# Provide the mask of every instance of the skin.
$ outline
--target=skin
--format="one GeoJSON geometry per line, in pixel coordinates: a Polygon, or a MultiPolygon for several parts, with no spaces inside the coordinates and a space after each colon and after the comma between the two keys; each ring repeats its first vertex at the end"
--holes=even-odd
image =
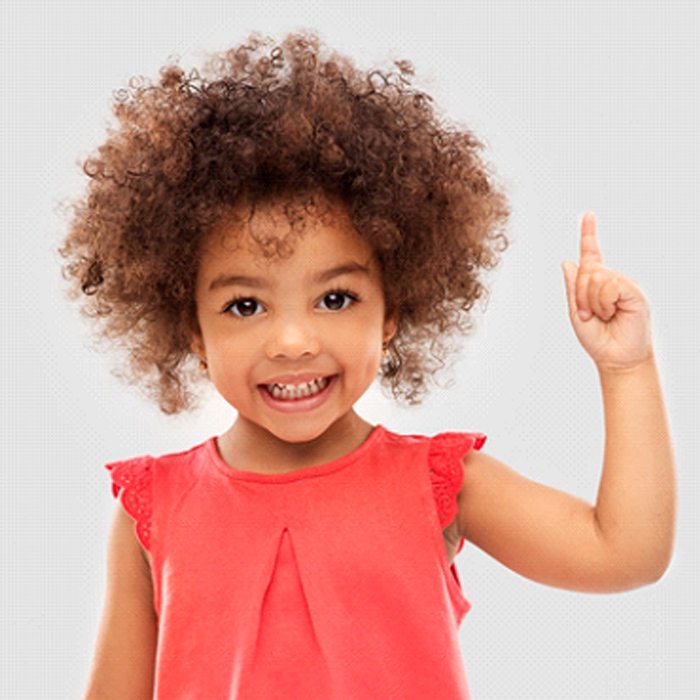
{"type": "Polygon", "coordinates": [[[196,285],[197,315],[201,334],[193,336],[192,350],[208,363],[209,376],[220,395],[239,413],[231,427],[216,440],[223,460],[238,469],[264,473],[283,473],[332,461],[359,447],[374,427],[355,413],[353,406],[375,380],[382,360],[382,344],[397,332],[395,318],[386,319],[380,269],[372,249],[352,225],[344,202],[327,196],[322,200],[330,206],[331,217],[320,218],[304,212],[305,226],[300,237],[292,238],[293,255],[267,261],[250,235],[251,230],[258,236],[284,236],[291,230],[280,200],[257,202],[251,220],[249,201],[241,200],[226,219],[212,231],[204,245],[196,285]],[[340,374],[324,404],[309,411],[285,414],[267,405],[257,385],[279,374],[308,372],[321,375],[340,374]],[[370,268],[369,276],[349,273],[320,284],[311,281],[315,274],[351,260],[370,268]],[[239,285],[208,289],[212,280],[223,272],[267,279],[267,286],[260,288],[239,285]],[[359,297],[359,302],[346,295],[329,293],[343,287],[359,297]],[[234,297],[245,297],[224,311],[234,297]]]}
{"type": "MultiPolygon", "coordinates": [[[[604,266],[593,213],[589,212],[581,219],[580,262],[564,261],[563,268],[570,321],[581,345],[595,363],[601,384],[605,423],[605,446],[603,470],[595,506],[578,497],[528,479],[490,455],[473,449],[464,457],[464,481],[458,501],[458,533],[495,559],[524,577],[551,586],[585,592],[618,592],[657,582],[668,567],[673,550],[676,512],[676,469],[660,379],[653,352],[649,304],[641,288],[627,276],[604,266]]],[[[575,468],[565,463],[561,469],[575,468]]]]}

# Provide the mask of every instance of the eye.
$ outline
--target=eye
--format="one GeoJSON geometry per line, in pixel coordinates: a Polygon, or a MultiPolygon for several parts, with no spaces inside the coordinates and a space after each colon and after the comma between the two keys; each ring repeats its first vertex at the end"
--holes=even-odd
{"type": "MultiPolygon", "coordinates": [[[[251,307],[256,305],[257,301],[251,297],[237,297],[232,300],[224,307],[223,311],[224,313],[233,308],[247,308],[249,311],[251,307]]],[[[244,313],[242,317],[247,317],[253,314],[244,313]]]]}
{"type": "MultiPolygon", "coordinates": [[[[332,311],[339,311],[348,308],[361,300],[358,295],[347,289],[334,289],[327,292],[322,298],[323,301],[331,299],[330,307],[332,311]],[[350,304],[344,307],[344,301],[350,299],[350,304]],[[340,308],[336,308],[338,303],[340,303],[340,308]],[[345,300],[341,299],[345,296],[345,300]]],[[[238,309],[242,314],[235,313],[234,316],[241,318],[253,317],[254,313],[243,312],[244,309],[252,312],[259,303],[255,297],[249,297],[239,296],[229,301],[222,310],[222,313],[226,313],[231,309],[238,309]]]]}
{"type": "MultiPolygon", "coordinates": [[[[341,306],[343,309],[348,308],[354,304],[359,301],[359,297],[355,294],[349,290],[345,289],[336,289],[328,292],[324,295],[323,300],[330,298],[338,299],[344,297],[351,300],[351,303],[346,307],[342,306],[342,299],[341,302],[341,306]]],[[[342,310],[340,309],[331,309],[334,310],[342,310]]]]}

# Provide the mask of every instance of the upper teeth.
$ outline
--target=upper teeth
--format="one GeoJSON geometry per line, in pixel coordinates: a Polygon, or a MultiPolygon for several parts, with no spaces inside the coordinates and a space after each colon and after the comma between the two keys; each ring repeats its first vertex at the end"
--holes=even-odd
{"type": "Polygon", "coordinates": [[[319,390],[323,388],[327,382],[327,378],[318,378],[309,382],[298,385],[276,384],[271,384],[267,385],[271,392],[274,391],[279,391],[290,394],[295,395],[303,394],[319,390]]]}

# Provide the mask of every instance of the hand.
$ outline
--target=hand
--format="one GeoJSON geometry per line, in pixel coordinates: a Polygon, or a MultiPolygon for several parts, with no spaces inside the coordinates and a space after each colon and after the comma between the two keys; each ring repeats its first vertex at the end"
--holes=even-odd
{"type": "Polygon", "coordinates": [[[570,318],[577,337],[600,371],[628,371],[653,357],[649,304],[642,290],[630,279],[603,266],[601,252],[596,232],[596,222],[593,212],[587,212],[581,221],[580,265],[567,261],[562,263],[570,318]],[[579,316],[579,311],[585,312],[584,319],[579,316]]]}

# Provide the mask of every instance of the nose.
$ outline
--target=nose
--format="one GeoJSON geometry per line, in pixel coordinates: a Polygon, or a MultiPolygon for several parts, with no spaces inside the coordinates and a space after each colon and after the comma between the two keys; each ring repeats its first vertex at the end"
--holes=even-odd
{"type": "Polygon", "coordinates": [[[292,359],[306,355],[316,356],[319,351],[318,335],[307,319],[288,319],[279,321],[273,328],[266,345],[266,354],[271,358],[286,357],[292,359]]]}

